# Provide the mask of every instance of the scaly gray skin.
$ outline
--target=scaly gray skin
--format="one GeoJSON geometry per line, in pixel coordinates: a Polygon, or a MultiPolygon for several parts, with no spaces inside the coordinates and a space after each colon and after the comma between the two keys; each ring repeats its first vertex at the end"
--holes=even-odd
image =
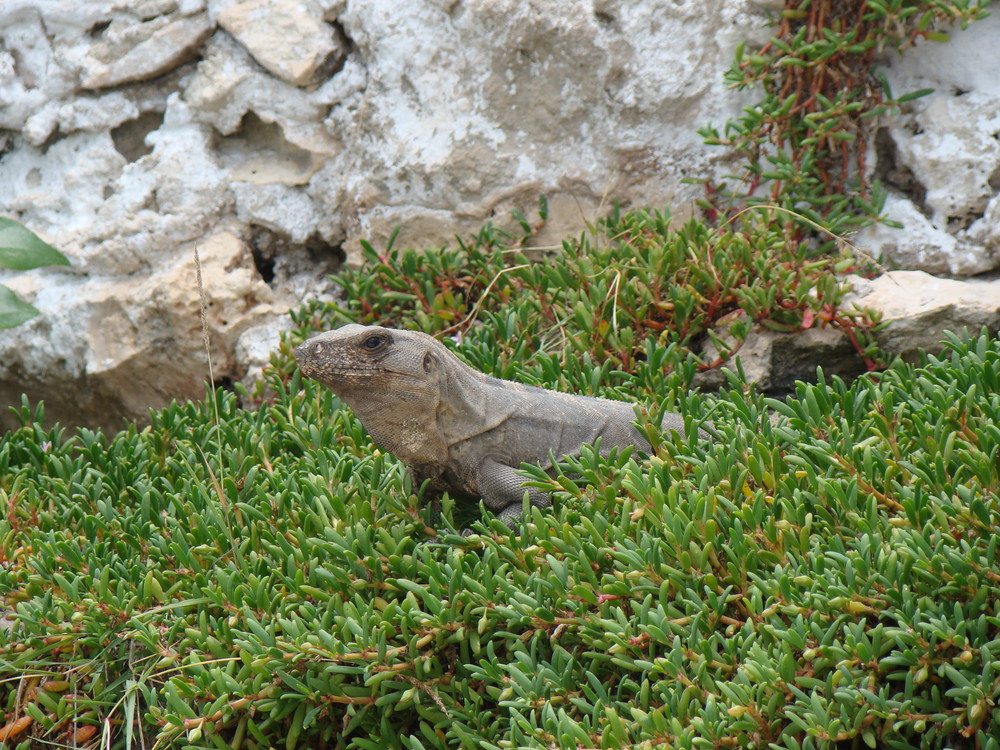
{"type": "MultiPolygon", "coordinates": [[[[601,440],[601,454],[631,446],[649,453],[649,444],[632,423],[636,416],[632,404],[610,400],[556,392],[490,377],[467,366],[433,337],[423,333],[352,324],[312,337],[293,351],[302,374],[325,385],[348,404],[377,443],[405,463],[418,481],[429,480],[433,489],[468,498],[479,498],[513,529],[520,515],[525,490],[534,506],[549,507],[549,494],[523,485],[526,480],[516,472],[522,463],[537,465],[552,473],[550,455],[578,457],[581,446],[601,440]]],[[[668,413],[662,427],[683,433],[683,417],[668,413]]]]}

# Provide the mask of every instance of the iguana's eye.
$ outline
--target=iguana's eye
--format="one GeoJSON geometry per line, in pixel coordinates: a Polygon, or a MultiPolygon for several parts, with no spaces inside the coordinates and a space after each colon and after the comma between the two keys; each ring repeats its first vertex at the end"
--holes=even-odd
{"type": "Polygon", "coordinates": [[[324,347],[322,343],[318,342],[313,344],[311,348],[313,355],[318,356],[323,353],[324,347]]]}
{"type": "Polygon", "coordinates": [[[369,351],[375,351],[382,347],[385,343],[385,339],[382,337],[373,335],[367,338],[363,343],[364,348],[369,351]]]}

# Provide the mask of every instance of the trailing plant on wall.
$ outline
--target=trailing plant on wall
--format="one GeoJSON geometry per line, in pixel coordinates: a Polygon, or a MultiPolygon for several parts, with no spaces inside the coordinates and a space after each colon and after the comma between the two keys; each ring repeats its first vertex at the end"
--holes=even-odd
{"type": "MultiPolygon", "coordinates": [[[[894,49],[902,50],[921,40],[945,42],[949,25],[964,27],[987,14],[985,3],[966,0],[787,0],[772,39],[759,50],[748,51],[741,44],[727,79],[736,89],[761,89],[762,99],[745,109],[741,117],[726,123],[721,133],[711,125],[700,131],[708,143],[735,149],[742,157],[742,171],[731,185],[710,185],[703,205],[710,219],[748,205],[764,203],[784,207],[840,235],[875,220],[886,220],[880,213],[883,197],[878,185],[869,181],[867,173],[868,124],[910,100],[931,93],[926,89],[895,96],[877,69],[878,57],[894,49]]],[[[812,231],[789,213],[775,218],[797,226],[799,235],[812,231]]]]}

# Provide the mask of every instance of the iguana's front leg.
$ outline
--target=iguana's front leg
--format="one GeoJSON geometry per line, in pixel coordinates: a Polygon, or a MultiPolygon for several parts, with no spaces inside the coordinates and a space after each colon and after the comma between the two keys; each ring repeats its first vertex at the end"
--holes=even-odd
{"type": "Polygon", "coordinates": [[[510,528],[515,529],[521,516],[524,491],[528,491],[530,504],[543,508],[551,506],[551,500],[548,494],[534,487],[525,487],[526,478],[517,473],[517,468],[487,458],[480,466],[477,476],[478,491],[486,505],[498,515],[510,528]]]}

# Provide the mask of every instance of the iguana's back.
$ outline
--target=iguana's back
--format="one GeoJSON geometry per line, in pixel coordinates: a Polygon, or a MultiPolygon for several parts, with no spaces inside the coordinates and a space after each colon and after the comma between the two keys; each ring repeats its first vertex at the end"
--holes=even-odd
{"type": "Polygon", "coordinates": [[[456,441],[450,448],[451,462],[473,463],[477,458],[491,456],[505,464],[518,466],[522,463],[534,464],[546,469],[551,467],[550,456],[579,456],[581,445],[601,442],[601,450],[605,455],[613,448],[635,447],[647,453],[650,445],[632,423],[636,417],[633,405],[625,402],[562,393],[488,377],[484,382],[484,388],[495,392],[486,397],[491,401],[508,400],[511,407],[503,423],[456,441]]]}

